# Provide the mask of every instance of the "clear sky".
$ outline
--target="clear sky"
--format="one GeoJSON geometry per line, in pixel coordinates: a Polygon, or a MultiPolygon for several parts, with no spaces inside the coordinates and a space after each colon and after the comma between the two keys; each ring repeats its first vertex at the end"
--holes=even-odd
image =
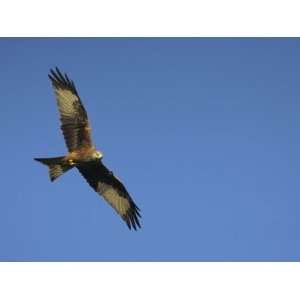
{"type": "Polygon", "coordinates": [[[300,39],[194,39],[185,38],[107,39],[0,39],[0,70],[1,90],[0,130],[1,140],[0,260],[101,261],[255,261],[300,260],[300,144],[299,140],[300,124],[300,39]],[[77,170],[72,170],[52,184],[49,180],[46,168],[33,160],[33,157],[59,156],[67,152],[60,129],[59,118],[53,91],[47,76],[49,69],[57,66],[74,80],[90,118],[95,145],[104,153],[104,163],[123,181],[142,213],[142,229],[136,232],[130,231],[116,213],[87,184],[77,170]]]}

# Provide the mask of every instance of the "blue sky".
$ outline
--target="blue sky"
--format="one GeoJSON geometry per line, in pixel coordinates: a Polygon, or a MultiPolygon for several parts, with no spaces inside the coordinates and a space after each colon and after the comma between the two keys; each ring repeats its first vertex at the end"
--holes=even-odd
{"type": "Polygon", "coordinates": [[[2,160],[0,214],[0,260],[93,261],[255,261],[300,260],[300,157],[300,105],[300,39],[291,39],[161,38],[125,39],[2,39],[0,43],[1,108],[0,113],[1,154],[2,160]],[[73,79],[89,115],[95,143],[104,154],[104,162],[124,183],[142,212],[142,230],[131,232],[113,210],[89,187],[76,170],[72,170],[53,184],[49,181],[46,167],[34,161],[33,157],[59,156],[67,152],[59,126],[59,117],[51,85],[47,77],[49,69],[57,65],[73,79]]]}

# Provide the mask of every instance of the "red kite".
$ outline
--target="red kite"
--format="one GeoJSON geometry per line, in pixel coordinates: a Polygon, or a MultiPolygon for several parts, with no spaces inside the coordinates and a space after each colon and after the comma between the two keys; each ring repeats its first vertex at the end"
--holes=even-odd
{"type": "Polygon", "coordinates": [[[65,73],[64,77],[57,67],[56,72],[50,69],[49,77],[53,86],[58,107],[60,113],[61,127],[69,153],[65,156],[50,158],[36,158],[34,159],[49,167],[50,180],[53,181],[61,175],[74,167],[76,167],[92,188],[108,202],[122,218],[126,223],[129,229],[134,228],[141,227],[139,222],[140,210],[134,202],[121,181],[113,175],[113,174],[102,162],[103,155],[101,151],[97,151],[93,143],[91,135],[91,128],[89,124],[87,113],[82,103],[72,79],[71,81],[65,73]]]}

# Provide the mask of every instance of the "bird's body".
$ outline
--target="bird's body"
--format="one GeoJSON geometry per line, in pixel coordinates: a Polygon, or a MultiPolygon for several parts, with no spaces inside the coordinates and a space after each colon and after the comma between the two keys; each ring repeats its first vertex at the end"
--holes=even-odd
{"type": "Polygon", "coordinates": [[[73,151],[67,154],[64,159],[66,161],[72,161],[73,163],[78,165],[84,163],[96,160],[96,161],[104,156],[103,155],[100,151],[96,150],[93,146],[93,148],[83,149],[79,149],[75,151],[73,151]]]}
{"type": "Polygon", "coordinates": [[[140,227],[139,218],[140,216],[139,209],[133,201],[126,189],[119,179],[115,177],[111,171],[105,167],[102,161],[103,155],[101,151],[97,150],[92,141],[91,132],[91,128],[89,124],[87,114],[78,94],[74,84],[65,73],[64,77],[57,67],[56,72],[52,70],[49,76],[53,86],[60,114],[61,127],[69,153],[64,156],[49,158],[36,158],[34,159],[48,166],[51,182],[69,170],[76,167],[92,188],[108,202],[124,220],[130,229],[140,227]]]}

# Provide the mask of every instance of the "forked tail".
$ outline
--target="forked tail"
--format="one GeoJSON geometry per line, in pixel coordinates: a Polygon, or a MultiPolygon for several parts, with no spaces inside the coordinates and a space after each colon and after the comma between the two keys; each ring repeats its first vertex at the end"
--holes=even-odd
{"type": "Polygon", "coordinates": [[[73,166],[70,165],[65,163],[64,159],[63,161],[64,156],[60,156],[62,157],[44,158],[35,158],[33,159],[49,167],[49,172],[50,180],[53,181],[61,175],[71,169],[73,166]]]}

